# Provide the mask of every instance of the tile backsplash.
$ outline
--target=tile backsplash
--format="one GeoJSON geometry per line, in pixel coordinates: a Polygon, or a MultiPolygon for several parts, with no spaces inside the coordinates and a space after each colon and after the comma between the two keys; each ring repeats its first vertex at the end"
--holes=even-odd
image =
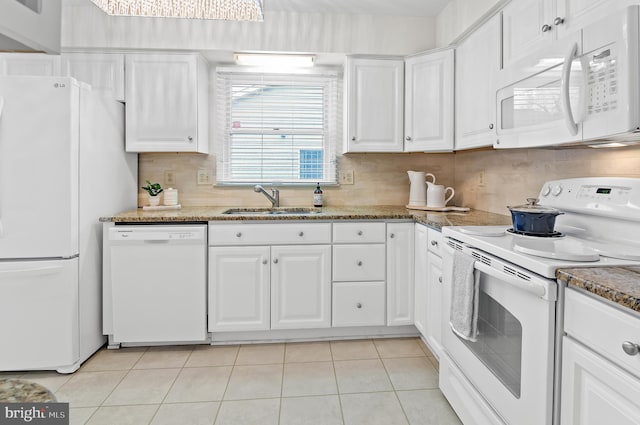
{"type": "MultiPolygon", "coordinates": [[[[525,198],[537,195],[542,184],[552,179],[592,176],[615,176],[640,177],[640,147],[609,149],[584,148],[552,149],[477,150],[438,154],[347,154],[338,157],[338,170],[354,170],[354,184],[323,188],[325,204],[342,206],[361,205],[404,205],[408,202],[409,182],[406,171],[411,170],[431,172],[437,176],[437,183],[455,187],[456,193],[453,204],[508,215],[507,205],[524,204],[525,198]]],[[[161,154],[139,154],[139,183],[147,179],[160,182],[165,187],[164,172],[173,170],[181,204],[187,206],[201,206],[205,205],[251,207],[269,206],[269,200],[253,191],[252,187],[227,187],[195,184],[198,168],[209,169],[215,181],[215,157],[211,155],[165,153],[161,154]]],[[[313,187],[291,188],[284,187],[280,189],[281,206],[311,206],[313,187]]],[[[139,206],[146,203],[144,192],[139,191],[139,206]]]]}

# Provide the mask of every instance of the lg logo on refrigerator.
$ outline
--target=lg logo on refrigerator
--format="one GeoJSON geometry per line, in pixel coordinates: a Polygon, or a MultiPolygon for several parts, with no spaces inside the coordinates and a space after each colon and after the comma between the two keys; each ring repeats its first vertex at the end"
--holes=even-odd
{"type": "Polygon", "coordinates": [[[55,83],[54,86],[54,88],[65,88],[66,86],[66,84],[62,83],[55,83]]]}

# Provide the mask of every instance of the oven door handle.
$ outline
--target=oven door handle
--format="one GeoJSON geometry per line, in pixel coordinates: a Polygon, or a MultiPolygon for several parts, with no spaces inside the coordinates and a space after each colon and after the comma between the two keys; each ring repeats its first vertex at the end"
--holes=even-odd
{"type": "Polygon", "coordinates": [[[528,283],[516,277],[509,275],[483,263],[476,260],[474,267],[477,270],[492,276],[517,288],[528,292],[541,298],[546,299],[548,298],[547,290],[544,285],[533,283],[534,282],[528,283]]]}

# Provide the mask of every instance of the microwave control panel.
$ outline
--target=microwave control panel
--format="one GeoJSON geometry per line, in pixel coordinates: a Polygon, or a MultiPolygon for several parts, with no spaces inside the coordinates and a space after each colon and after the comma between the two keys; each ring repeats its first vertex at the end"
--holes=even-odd
{"type": "Polygon", "coordinates": [[[598,114],[616,110],[618,107],[618,66],[614,46],[613,46],[593,52],[584,57],[588,60],[587,107],[587,111],[588,115],[598,114]]]}

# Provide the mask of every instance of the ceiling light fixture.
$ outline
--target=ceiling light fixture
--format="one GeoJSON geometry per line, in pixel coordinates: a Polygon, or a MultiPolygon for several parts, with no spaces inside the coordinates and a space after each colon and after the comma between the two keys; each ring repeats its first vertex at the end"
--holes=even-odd
{"type": "Polygon", "coordinates": [[[109,15],[126,16],[161,17],[199,19],[213,19],[247,21],[264,21],[263,6],[263,0],[90,0],[109,15]]]}
{"type": "Polygon", "coordinates": [[[239,65],[265,67],[310,67],[314,65],[315,60],[315,56],[302,54],[277,54],[255,53],[234,53],[234,61],[239,65]]]}

